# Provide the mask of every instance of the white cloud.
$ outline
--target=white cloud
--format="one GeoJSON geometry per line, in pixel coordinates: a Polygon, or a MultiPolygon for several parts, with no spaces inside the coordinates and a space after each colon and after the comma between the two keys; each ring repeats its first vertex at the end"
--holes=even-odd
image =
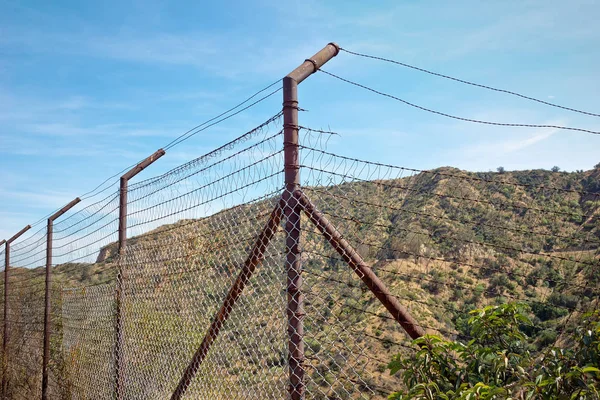
{"type": "Polygon", "coordinates": [[[471,145],[464,146],[460,149],[460,153],[469,158],[475,157],[482,159],[491,157],[495,158],[522,150],[546,140],[561,130],[553,128],[539,128],[535,133],[526,135],[517,136],[513,135],[509,138],[502,140],[484,141],[471,145]]]}
{"type": "Polygon", "coordinates": [[[546,129],[545,131],[532,135],[529,137],[524,139],[514,140],[507,141],[501,144],[501,149],[506,153],[514,152],[528,147],[547,139],[559,131],[559,129],[546,129]]]}

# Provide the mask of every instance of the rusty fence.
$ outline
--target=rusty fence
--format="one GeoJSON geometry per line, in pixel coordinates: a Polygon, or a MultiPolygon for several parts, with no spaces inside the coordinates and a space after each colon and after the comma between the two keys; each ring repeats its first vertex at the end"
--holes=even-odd
{"type": "Polygon", "coordinates": [[[393,354],[415,351],[410,340],[428,332],[451,338],[467,338],[459,317],[475,306],[513,300],[530,305],[536,316],[532,330],[545,332],[557,343],[572,318],[598,299],[597,271],[600,245],[600,204],[597,173],[564,174],[559,172],[513,173],[472,173],[450,168],[420,170],[345,157],[329,140],[334,133],[301,126],[296,86],[338,52],[336,45],[329,45],[283,80],[283,110],[232,142],[164,174],[140,181],[134,176],[164,154],[161,150],[81,203],[77,199],[48,220],[16,235],[0,249],[5,262],[2,286],[4,303],[2,369],[4,398],[101,399],[383,399],[400,386],[399,378],[390,375],[386,367],[393,354]]]}

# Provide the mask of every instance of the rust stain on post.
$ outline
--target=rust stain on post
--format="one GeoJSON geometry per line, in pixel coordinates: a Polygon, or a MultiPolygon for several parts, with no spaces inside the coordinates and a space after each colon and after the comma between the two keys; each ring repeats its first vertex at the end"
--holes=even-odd
{"type": "Polygon", "coordinates": [[[53,224],[55,220],[61,216],[81,201],[79,198],[76,198],[54,214],[48,218],[47,225],[46,261],[45,294],[44,327],[43,358],[42,369],[42,400],[47,400],[48,376],[48,366],[50,355],[50,336],[51,332],[50,323],[50,315],[51,301],[50,297],[51,281],[52,259],[53,224]]]}
{"type": "Polygon", "coordinates": [[[362,258],[327,219],[312,203],[308,197],[303,193],[299,192],[298,199],[308,217],[340,255],[375,295],[392,315],[395,319],[404,329],[413,340],[424,335],[425,331],[411,315],[406,308],[402,306],[396,297],[394,297],[382,281],[376,276],[371,267],[366,264],[362,258]]]}
{"type": "Polygon", "coordinates": [[[246,260],[242,269],[228,293],[219,311],[213,320],[200,346],[195,353],[190,362],[171,397],[171,400],[176,400],[181,399],[210,349],[211,345],[217,337],[222,327],[227,320],[237,300],[243,291],[258,265],[263,261],[265,251],[269,243],[275,234],[281,221],[282,215],[283,199],[281,199],[272,212],[266,225],[260,233],[250,254],[246,260]]]}
{"type": "Polygon", "coordinates": [[[8,379],[7,375],[8,359],[8,322],[7,324],[8,310],[9,277],[10,255],[10,244],[24,233],[32,227],[29,224],[5,242],[5,260],[4,283],[4,316],[3,349],[3,367],[2,390],[3,398],[7,399],[8,379]]]}

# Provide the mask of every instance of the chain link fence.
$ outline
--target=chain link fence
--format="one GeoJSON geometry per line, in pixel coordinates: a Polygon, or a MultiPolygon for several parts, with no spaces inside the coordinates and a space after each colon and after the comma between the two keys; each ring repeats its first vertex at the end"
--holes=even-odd
{"type": "MultiPolygon", "coordinates": [[[[332,132],[300,128],[301,183],[297,191],[287,191],[284,185],[283,133],[280,113],[224,147],[159,176],[130,184],[128,192],[128,245],[118,254],[119,191],[108,184],[78,210],[56,222],[53,243],[55,280],[51,287],[51,340],[49,397],[59,399],[147,399],[182,398],[227,399],[283,399],[298,393],[306,399],[385,399],[401,382],[386,370],[392,355],[414,351],[408,332],[429,332],[452,338],[467,338],[460,317],[476,306],[514,300],[529,305],[534,315],[533,332],[546,332],[544,341],[559,343],[560,337],[598,297],[600,203],[597,171],[573,174],[545,171],[502,173],[472,173],[450,168],[420,170],[347,158],[327,149],[332,132]]],[[[9,340],[2,358],[8,398],[37,398],[41,392],[46,228],[35,228],[11,247],[7,325],[9,340]]]]}

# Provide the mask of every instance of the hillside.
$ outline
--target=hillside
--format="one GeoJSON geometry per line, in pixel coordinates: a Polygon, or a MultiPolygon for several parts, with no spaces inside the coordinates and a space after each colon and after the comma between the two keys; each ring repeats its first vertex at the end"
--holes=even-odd
{"type": "MultiPolygon", "coordinates": [[[[541,170],[494,173],[473,173],[450,168],[442,168],[397,179],[346,182],[338,185],[304,187],[306,193],[345,236],[419,322],[429,330],[451,338],[462,334],[466,312],[476,307],[516,300],[530,305],[535,322],[530,331],[539,349],[560,339],[560,332],[578,319],[568,317],[572,309],[582,307],[598,297],[598,273],[600,233],[600,168],[584,172],[566,173],[541,170]]],[[[135,386],[148,397],[165,396],[202,337],[273,205],[273,199],[229,209],[200,220],[182,220],[128,240],[128,253],[123,260],[126,272],[126,330],[130,336],[130,375],[139,377],[138,384],[161,374],[154,387],[135,386]]],[[[386,364],[394,353],[406,351],[407,337],[386,312],[305,218],[302,243],[305,270],[307,371],[311,398],[380,398],[399,382],[386,373],[386,364]],[[362,395],[355,390],[358,381],[362,395]]],[[[275,394],[285,379],[285,342],[283,234],[279,230],[265,262],[251,282],[219,342],[215,344],[220,356],[213,360],[211,372],[231,382],[232,391],[268,380],[275,394]],[[232,337],[242,338],[242,344],[230,341],[232,337]]],[[[55,267],[55,278],[65,287],[93,286],[84,294],[64,298],[65,305],[87,300],[101,284],[113,282],[116,272],[116,243],[101,249],[96,264],[66,264],[55,267]]],[[[78,319],[107,330],[112,324],[79,310],[78,319]]],[[[42,275],[40,269],[18,272],[32,274],[42,275]]],[[[110,289],[101,301],[111,301],[110,289]]],[[[194,389],[200,392],[207,389],[201,385],[194,389]]],[[[214,392],[214,399],[226,395],[214,392]]]]}

